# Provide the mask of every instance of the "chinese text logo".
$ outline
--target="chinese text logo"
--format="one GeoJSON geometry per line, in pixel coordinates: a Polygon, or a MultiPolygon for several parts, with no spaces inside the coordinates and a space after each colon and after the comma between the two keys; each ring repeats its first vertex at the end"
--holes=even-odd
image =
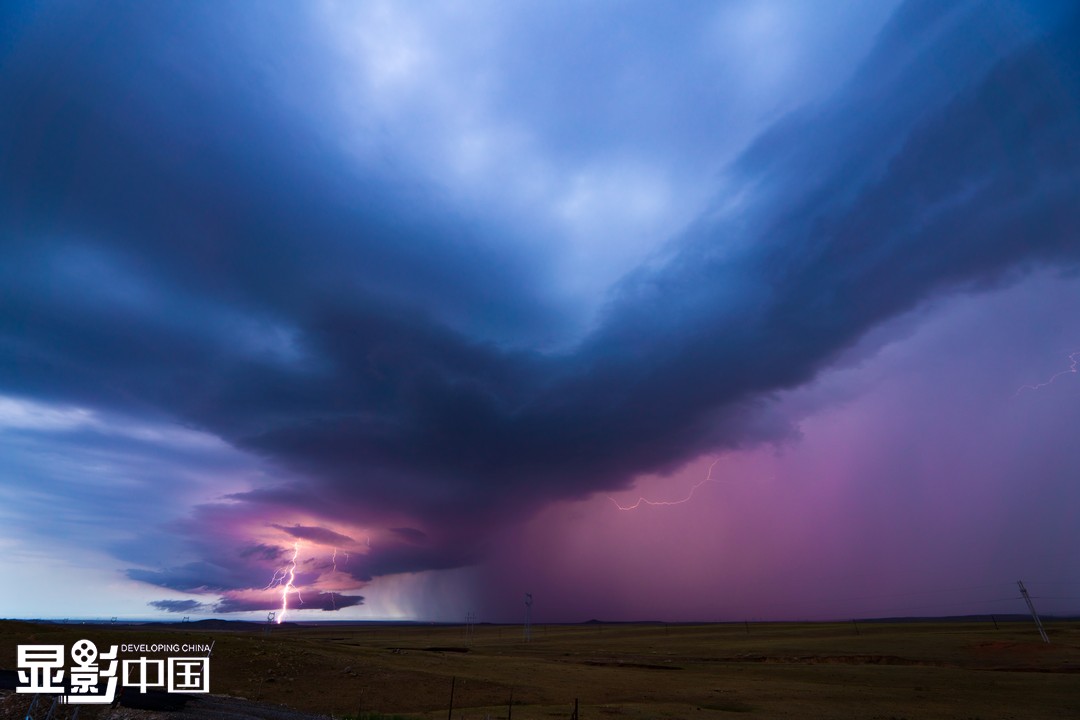
{"type": "MultiPolygon", "coordinates": [[[[171,693],[209,693],[209,657],[168,657],[164,659],[149,659],[144,655],[134,659],[118,660],[118,645],[112,645],[107,653],[99,653],[96,644],[84,638],[73,645],[70,655],[72,662],[68,683],[64,683],[64,645],[19,645],[18,650],[19,685],[16,689],[17,693],[61,694],[60,702],[71,704],[110,704],[115,700],[118,684],[124,687],[135,688],[144,693],[151,688],[162,688],[171,693]]],[[[139,650],[180,650],[180,646],[140,646],[139,650]]]]}

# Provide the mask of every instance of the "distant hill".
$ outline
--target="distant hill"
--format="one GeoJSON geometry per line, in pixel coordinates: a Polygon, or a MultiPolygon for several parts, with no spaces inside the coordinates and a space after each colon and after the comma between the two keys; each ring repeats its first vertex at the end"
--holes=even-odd
{"type": "MultiPolygon", "coordinates": [[[[197,621],[179,622],[148,622],[141,625],[163,628],[173,628],[189,630],[219,630],[248,631],[266,628],[267,622],[214,619],[206,619],[197,621]]],[[[283,622],[279,624],[275,623],[275,627],[299,627],[295,623],[283,622]]]]}

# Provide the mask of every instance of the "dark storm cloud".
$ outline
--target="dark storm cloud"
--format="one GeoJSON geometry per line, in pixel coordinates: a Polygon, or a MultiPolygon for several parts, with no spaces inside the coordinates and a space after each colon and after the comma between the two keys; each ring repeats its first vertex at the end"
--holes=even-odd
{"type": "Polygon", "coordinates": [[[245,577],[236,574],[232,569],[213,562],[197,561],[163,571],[154,571],[139,569],[131,569],[126,572],[131,579],[183,592],[217,592],[254,586],[255,582],[245,582],[245,577]]]}
{"type": "Polygon", "coordinates": [[[352,538],[321,527],[295,525],[290,527],[276,524],[271,525],[296,538],[310,540],[323,545],[336,546],[350,546],[355,542],[352,538]]]}
{"type": "MultiPolygon", "coordinates": [[[[658,272],[642,272],[625,282],[603,328],[590,339],[583,356],[593,363],[569,391],[553,395],[592,407],[614,408],[620,417],[633,419],[612,442],[636,444],[647,453],[671,451],[646,439],[665,434],[688,450],[707,430],[710,410],[736,400],[799,385],[872,326],[938,293],[1002,280],[1010,271],[1049,262],[1074,266],[1080,255],[1080,212],[1076,192],[1080,162],[1080,91],[1074,20],[1056,35],[994,63],[977,81],[950,95],[931,114],[923,109],[901,132],[872,132],[865,148],[851,147],[838,157],[812,154],[816,141],[854,125],[863,134],[858,103],[872,93],[863,85],[880,79],[863,73],[821,120],[792,121],[747,153],[742,169],[751,183],[759,167],[783,167],[789,153],[798,159],[811,153],[816,170],[784,206],[768,209],[754,244],[733,253],[717,253],[717,241],[729,227],[704,223],[690,233],[672,261],[658,272]],[[876,164],[882,169],[865,180],[860,174],[876,164]]],[[[973,28],[962,24],[927,52],[953,52],[952,41],[973,28]]],[[[898,83],[917,80],[901,72],[898,83]]],[[[882,43],[900,42],[886,33],[882,43]]]]}
{"type": "Polygon", "coordinates": [[[207,609],[205,605],[195,600],[159,600],[155,601],[151,601],[147,604],[155,608],[167,612],[180,613],[192,612],[207,609]]]}
{"type": "MultiPolygon", "coordinates": [[[[565,327],[562,312],[546,300],[544,258],[496,240],[515,228],[493,227],[388,167],[358,169],[310,118],[280,99],[315,81],[320,56],[303,24],[286,35],[280,15],[259,20],[234,57],[224,35],[240,19],[201,6],[179,26],[174,15],[190,7],[155,4],[79,10],[81,24],[48,11],[6,47],[0,83],[0,263],[0,379],[6,392],[87,402],[171,416],[276,462],[303,480],[229,496],[249,513],[284,505],[341,521],[384,517],[411,524],[348,570],[357,578],[462,565],[480,558],[490,528],[521,518],[545,502],[618,487],[636,473],[669,469],[696,453],[782,437],[791,430],[762,411],[771,394],[806,382],[875,325],[939,294],[996,283],[1039,263],[1074,267],[1080,255],[1080,68],[1077,20],[1038,15],[1052,30],[1013,26],[1012,6],[914,2],[899,10],[863,66],[831,101],[776,123],[731,167],[732,180],[747,196],[736,206],[724,196],[658,257],[618,284],[595,331],[571,351],[535,352],[565,327]],[[284,72],[279,58],[316,57],[284,72]],[[286,44],[264,57],[269,37],[286,44]]],[[[227,556],[207,542],[198,561],[165,571],[132,570],[130,577],[178,590],[226,592],[258,585],[241,549],[227,556]]],[[[349,538],[320,527],[276,525],[291,536],[334,545],[349,538]]],[[[266,609],[259,601],[227,597],[215,610],[266,609]]],[[[334,596],[338,608],[360,598],[334,596]]]]}
{"type": "Polygon", "coordinates": [[[391,529],[395,534],[409,542],[421,542],[427,538],[427,534],[422,531],[415,528],[401,527],[403,528],[393,528],[391,529]]]}
{"type": "MultiPolygon", "coordinates": [[[[363,604],[364,597],[328,592],[310,592],[305,593],[294,609],[331,611],[335,611],[363,604]]],[[[218,613],[271,610],[277,610],[281,608],[281,598],[268,598],[225,597],[222,601],[213,606],[213,612],[218,613]]]]}
{"type": "Polygon", "coordinates": [[[256,558],[267,561],[279,561],[285,553],[284,549],[280,547],[259,543],[241,551],[240,556],[244,558],[256,558]]]}

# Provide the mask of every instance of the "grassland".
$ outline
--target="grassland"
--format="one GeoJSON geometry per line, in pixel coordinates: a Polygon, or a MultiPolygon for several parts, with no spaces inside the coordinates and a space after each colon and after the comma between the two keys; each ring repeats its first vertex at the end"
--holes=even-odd
{"type": "Polygon", "coordinates": [[[580,702],[580,718],[634,719],[641,718],[822,718],[899,719],[1080,718],[1080,622],[1050,622],[1047,627],[1053,644],[1043,644],[1030,623],[886,623],[834,624],[584,625],[534,627],[531,643],[523,644],[520,627],[480,625],[468,639],[461,627],[415,625],[277,626],[268,633],[256,625],[240,630],[208,630],[192,624],[175,628],[49,625],[0,622],[0,667],[14,668],[17,643],[71,643],[85,636],[101,645],[125,643],[215,643],[212,659],[212,692],[333,716],[444,718],[454,683],[454,718],[507,718],[511,698],[513,719],[569,717],[575,698],[580,702]]]}

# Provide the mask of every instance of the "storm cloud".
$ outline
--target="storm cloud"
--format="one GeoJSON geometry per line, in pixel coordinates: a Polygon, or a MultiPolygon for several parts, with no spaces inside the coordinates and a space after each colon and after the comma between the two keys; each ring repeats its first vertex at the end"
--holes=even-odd
{"type": "Polygon", "coordinates": [[[193,612],[208,609],[204,604],[194,600],[159,600],[155,601],[151,601],[149,605],[163,611],[174,613],[182,613],[193,612]]]}
{"type": "MultiPolygon", "coordinates": [[[[318,25],[301,7],[158,3],[103,6],[11,6],[3,10],[0,151],[0,393],[177,423],[265,461],[276,475],[193,512],[168,532],[184,539],[188,559],[129,570],[130,578],[174,591],[221,596],[213,612],[273,609],[281,593],[264,592],[298,540],[315,547],[297,565],[307,585],[460,567],[483,561],[502,530],[551,503],[625,488],[638,474],[670,472],[696,456],[782,441],[797,434],[794,419],[769,413],[775,396],[810,383],[881,324],[941,297],[1003,286],[1041,268],[1074,271],[1080,258],[1080,17],[1062,5],[912,2],[897,7],[852,72],[824,97],[781,114],[726,158],[703,205],[604,293],[587,320],[561,285],[558,257],[535,238],[554,229],[471,204],[390,144],[374,155],[348,145],[334,87],[323,77],[343,60],[320,43],[318,25]]],[[[632,128],[611,141],[573,135],[574,108],[553,112],[538,137],[572,155],[600,147],[649,146],[632,128]]],[[[332,610],[363,602],[328,585],[304,595],[304,607],[332,610]]],[[[619,54],[597,71],[612,90],[633,66],[619,54]]],[[[667,42],[635,26],[645,56],[667,42]]],[[[379,148],[383,130],[361,122],[363,141],[379,148]]],[[[184,613],[188,601],[160,600],[155,608],[184,613]]],[[[675,142],[658,119],[657,147],[675,142]]],[[[693,25],[691,14],[673,19],[676,34],[693,25]]],[[[725,131],[694,117],[703,135],[725,131]]],[[[583,98],[580,112],[600,111],[583,98]]]]}

